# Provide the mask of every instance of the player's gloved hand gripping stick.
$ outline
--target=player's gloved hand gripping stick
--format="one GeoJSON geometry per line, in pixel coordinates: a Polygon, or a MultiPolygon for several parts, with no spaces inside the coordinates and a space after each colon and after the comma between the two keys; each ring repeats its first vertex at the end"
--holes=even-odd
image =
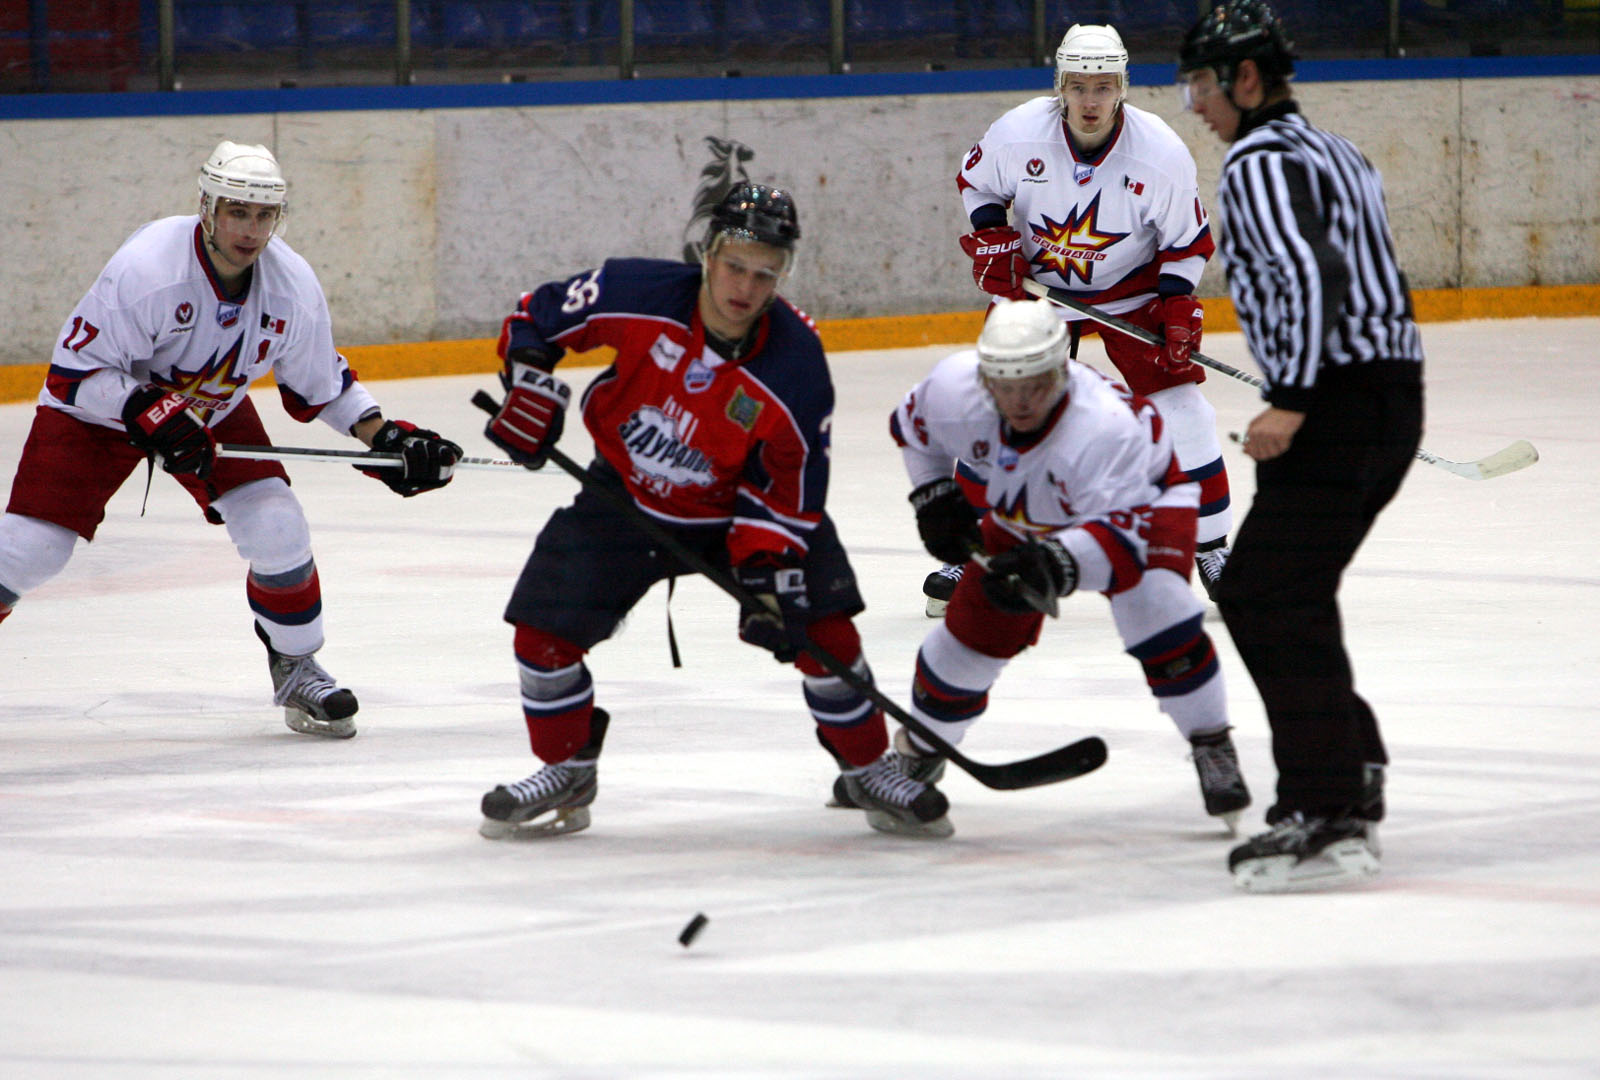
{"type": "MultiPolygon", "coordinates": [[[[1418,448],[1415,453],[1416,458],[1461,476],[1476,479],[1490,479],[1531,466],[1539,460],[1537,451],[1528,440],[1519,440],[1493,454],[1471,462],[1459,462],[1443,458],[1423,448],[1418,448]]],[[[1122,319],[1104,313],[1072,296],[1066,291],[1046,285],[1030,278],[1022,283],[1025,292],[1078,312],[1102,324],[1148,344],[1162,345],[1164,340],[1122,319]]],[[[1261,379],[1193,350],[1189,355],[1190,360],[1260,389],[1265,385],[1261,379]]]]}
{"type": "MultiPolygon", "coordinates": [[[[1100,767],[1107,760],[1104,740],[1091,736],[1036,757],[999,765],[979,763],[966,757],[837,658],[807,641],[800,646],[829,672],[866,697],[927,744],[986,787],[1004,791],[1039,786],[1084,775],[1100,767]]],[[[755,609],[762,606],[759,600],[729,574],[705,561],[635,506],[628,496],[601,486],[592,486],[589,490],[608,501],[656,541],[739,602],[742,608],[755,609]]],[[[557,448],[546,444],[547,459],[582,484],[587,484],[587,471],[557,448]]],[[[481,390],[473,398],[473,403],[488,412],[498,415],[501,404],[481,390]]]]}

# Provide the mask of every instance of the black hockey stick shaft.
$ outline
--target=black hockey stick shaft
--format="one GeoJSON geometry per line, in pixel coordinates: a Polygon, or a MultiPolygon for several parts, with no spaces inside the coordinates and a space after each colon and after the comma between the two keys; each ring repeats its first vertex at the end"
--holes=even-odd
{"type": "MultiPolygon", "coordinates": [[[[802,648],[832,674],[872,702],[984,786],[999,790],[1013,790],[1044,785],[1083,775],[1099,767],[1106,759],[1106,747],[1102,739],[1092,736],[1033,758],[1004,764],[985,764],[968,758],[832,654],[808,642],[802,648]]],[[[761,603],[728,573],[708,562],[635,506],[627,494],[593,482],[585,469],[556,447],[547,447],[548,459],[612,507],[691,569],[703,575],[744,607],[759,608],[761,603]]],[[[487,391],[475,392],[472,403],[490,413],[498,412],[499,404],[487,391]]]]}

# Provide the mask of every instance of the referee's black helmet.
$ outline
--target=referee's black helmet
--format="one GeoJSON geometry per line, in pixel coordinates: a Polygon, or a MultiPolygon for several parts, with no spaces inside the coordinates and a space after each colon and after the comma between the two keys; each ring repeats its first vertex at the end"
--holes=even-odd
{"type": "Polygon", "coordinates": [[[1188,31],[1180,48],[1178,66],[1179,74],[1205,68],[1213,69],[1222,85],[1232,84],[1240,60],[1253,60],[1268,84],[1281,83],[1293,74],[1294,46],[1288,37],[1281,20],[1265,0],[1222,0],[1201,17],[1188,31]]]}

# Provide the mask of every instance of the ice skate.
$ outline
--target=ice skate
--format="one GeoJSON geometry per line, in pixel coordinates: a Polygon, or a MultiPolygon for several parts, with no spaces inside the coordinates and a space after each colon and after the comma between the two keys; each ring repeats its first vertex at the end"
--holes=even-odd
{"type": "Polygon", "coordinates": [[[589,808],[597,794],[597,760],[609,720],[604,710],[596,708],[592,712],[589,742],[567,761],[545,765],[540,771],[522,780],[506,785],[498,785],[481,799],[482,822],[479,828],[480,835],[490,839],[563,835],[583,830],[591,824],[589,808]]]}
{"type": "MultiPolygon", "coordinates": [[[[893,744],[898,764],[906,777],[919,782],[929,784],[937,783],[944,775],[946,758],[936,752],[924,752],[914,746],[906,729],[900,728],[894,733],[893,744]]],[[[845,777],[842,772],[834,781],[832,799],[825,805],[841,808],[861,808],[851,800],[845,781],[845,777]]]]}
{"type": "Polygon", "coordinates": [[[1272,829],[1231,850],[1228,864],[1237,886],[1244,891],[1266,893],[1295,892],[1342,886],[1371,878],[1379,872],[1379,855],[1367,822],[1355,816],[1311,817],[1296,812],[1283,817],[1272,829]]]}
{"type": "Polygon", "coordinates": [[[962,577],[965,566],[952,564],[944,566],[928,575],[925,579],[923,589],[926,598],[925,613],[929,618],[942,618],[955,589],[962,577]]]}
{"type": "Polygon", "coordinates": [[[931,784],[911,779],[905,772],[909,768],[895,751],[889,750],[868,766],[846,770],[841,776],[851,805],[864,809],[870,826],[881,832],[923,838],[946,838],[955,831],[947,818],[948,800],[931,784]]]}
{"type": "Polygon", "coordinates": [[[1218,539],[1197,546],[1195,558],[1199,580],[1209,599],[1215,602],[1215,590],[1231,551],[1225,539],[1218,539]]]}
{"type": "Polygon", "coordinates": [[[315,661],[314,654],[288,656],[275,651],[258,627],[257,632],[267,646],[270,672],[274,687],[274,703],[285,707],[285,723],[291,730],[301,733],[341,739],[353,737],[357,732],[352,718],[359,708],[355,695],[347,689],[338,687],[328,672],[315,661]]]}
{"type": "Polygon", "coordinates": [[[1198,776],[1206,812],[1222,821],[1231,835],[1237,835],[1237,824],[1241,811],[1250,805],[1251,797],[1239,767],[1237,754],[1226,727],[1219,731],[1195,735],[1190,740],[1193,760],[1198,776]]]}

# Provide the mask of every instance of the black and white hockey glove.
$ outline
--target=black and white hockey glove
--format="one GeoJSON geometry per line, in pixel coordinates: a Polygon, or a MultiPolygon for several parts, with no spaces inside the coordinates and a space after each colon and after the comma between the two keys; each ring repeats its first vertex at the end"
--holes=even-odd
{"type": "Polygon", "coordinates": [[[570,387],[550,372],[532,364],[510,359],[500,377],[507,393],[498,411],[485,427],[485,436],[514,460],[533,469],[541,468],[546,463],[549,449],[559,440],[564,424],[564,414],[570,400],[570,387]]]}
{"type": "Polygon", "coordinates": [[[926,550],[935,558],[946,564],[964,565],[974,551],[982,550],[983,544],[978,524],[981,514],[967,499],[960,486],[953,478],[945,477],[918,486],[910,494],[909,499],[915,511],[919,533],[926,550]]]}
{"type": "Polygon", "coordinates": [[[144,386],[133,392],[121,413],[128,437],[136,448],[159,456],[163,470],[173,474],[193,473],[202,480],[209,475],[215,462],[215,439],[209,429],[188,406],[184,397],[151,386],[144,386]]]}
{"type": "Polygon", "coordinates": [[[741,640],[769,651],[782,663],[792,662],[801,651],[810,617],[810,608],[804,570],[795,560],[764,552],[734,567],[734,575],[739,585],[752,595],[758,606],[742,605],[739,618],[739,636],[741,640]]]}
{"type": "Polygon", "coordinates": [[[419,428],[408,421],[386,421],[373,436],[371,446],[374,451],[400,454],[404,460],[403,468],[385,468],[361,469],[365,474],[381,480],[393,490],[405,497],[446,486],[452,478],[455,464],[463,455],[462,447],[430,430],[419,428]]]}
{"type": "Polygon", "coordinates": [[[980,582],[983,592],[995,607],[1012,614],[1024,614],[1035,611],[1052,613],[1055,598],[1070,595],[1078,584],[1078,567],[1071,553],[1055,539],[1035,540],[1030,539],[990,559],[987,571],[980,582]]]}

